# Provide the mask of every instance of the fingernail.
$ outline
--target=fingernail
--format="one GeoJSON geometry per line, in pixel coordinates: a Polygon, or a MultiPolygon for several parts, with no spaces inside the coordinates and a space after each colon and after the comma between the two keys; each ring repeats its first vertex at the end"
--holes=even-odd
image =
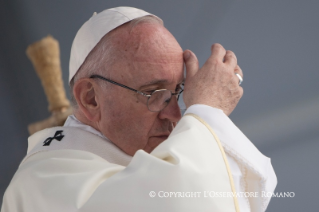
{"type": "Polygon", "coordinates": [[[190,52],[188,51],[187,50],[184,54],[184,60],[188,60],[190,56],[190,52]]]}

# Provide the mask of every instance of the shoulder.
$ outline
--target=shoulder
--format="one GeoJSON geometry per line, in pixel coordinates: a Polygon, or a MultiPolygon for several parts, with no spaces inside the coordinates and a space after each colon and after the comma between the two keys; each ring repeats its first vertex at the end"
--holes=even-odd
{"type": "Polygon", "coordinates": [[[65,211],[66,208],[76,208],[76,204],[80,201],[83,194],[88,195],[92,194],[92,189],[111,176],[114,170],[120,171],[125,168],[119,165],[110,163],[102,158],[92,153],[79,150],[56,150],[39,152],[22,163],[12,180],[5,194],[3,201],[4,207],[9,207],[10,211],[20,211],[12,205],[18,205],[24,209],[23,211],[45,211],[45,208],[51,208],[50,211],[65,211]]]}

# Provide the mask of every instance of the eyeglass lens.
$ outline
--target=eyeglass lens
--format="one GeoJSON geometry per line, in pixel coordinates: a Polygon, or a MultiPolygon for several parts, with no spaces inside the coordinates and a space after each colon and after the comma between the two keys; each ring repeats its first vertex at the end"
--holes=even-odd
{"type": "Polygon", "coordinates": [[[172,97],[172,93],[168,90],[157,90],[153,92],[151,96],[148,100],[148,109],[151,111],[156,112],[160,111],[166,107],[170,101],[171,97],[172,97]]]}

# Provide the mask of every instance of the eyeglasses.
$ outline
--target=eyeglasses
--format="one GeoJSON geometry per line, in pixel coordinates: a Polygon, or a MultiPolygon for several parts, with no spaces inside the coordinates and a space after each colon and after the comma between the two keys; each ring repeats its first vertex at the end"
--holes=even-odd
{"type": "Polygon", "coordinates": [[[129,87],[111,80],[98,75],[93,75],[89,77],[92,78],[96,78],[104,80],[111,83],[122,87],[133,91],[144,96],[148,98],[147,101],[147,106],[150,111],[154,112],[158,112],[164,109],[168,104],[173,96],[177,96],[177,100],[179,99],[179,95],[183,92],[182,85],[181,85],[179,89],[176,93],[172,93],[170,90],[164,89],[155,90],[150,94],[146,94],[142,92],[129,87]]]}

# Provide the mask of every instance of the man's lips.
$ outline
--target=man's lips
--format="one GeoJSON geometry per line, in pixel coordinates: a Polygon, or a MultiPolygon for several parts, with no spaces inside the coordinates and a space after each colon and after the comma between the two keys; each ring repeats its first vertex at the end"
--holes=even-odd
{"type": "Polygon", "coordinates": [[[154,137],[163,139],[167,139],[168,137],[168,135],[163,135],[161,136],[154,136],[154,137]]]}
{"type": "Polygon", "coordinates": [[[170,134],[160,134],[162,135],[151,136],[153,137],[163,139],[167,139],[169,135],[170,134]]]}

